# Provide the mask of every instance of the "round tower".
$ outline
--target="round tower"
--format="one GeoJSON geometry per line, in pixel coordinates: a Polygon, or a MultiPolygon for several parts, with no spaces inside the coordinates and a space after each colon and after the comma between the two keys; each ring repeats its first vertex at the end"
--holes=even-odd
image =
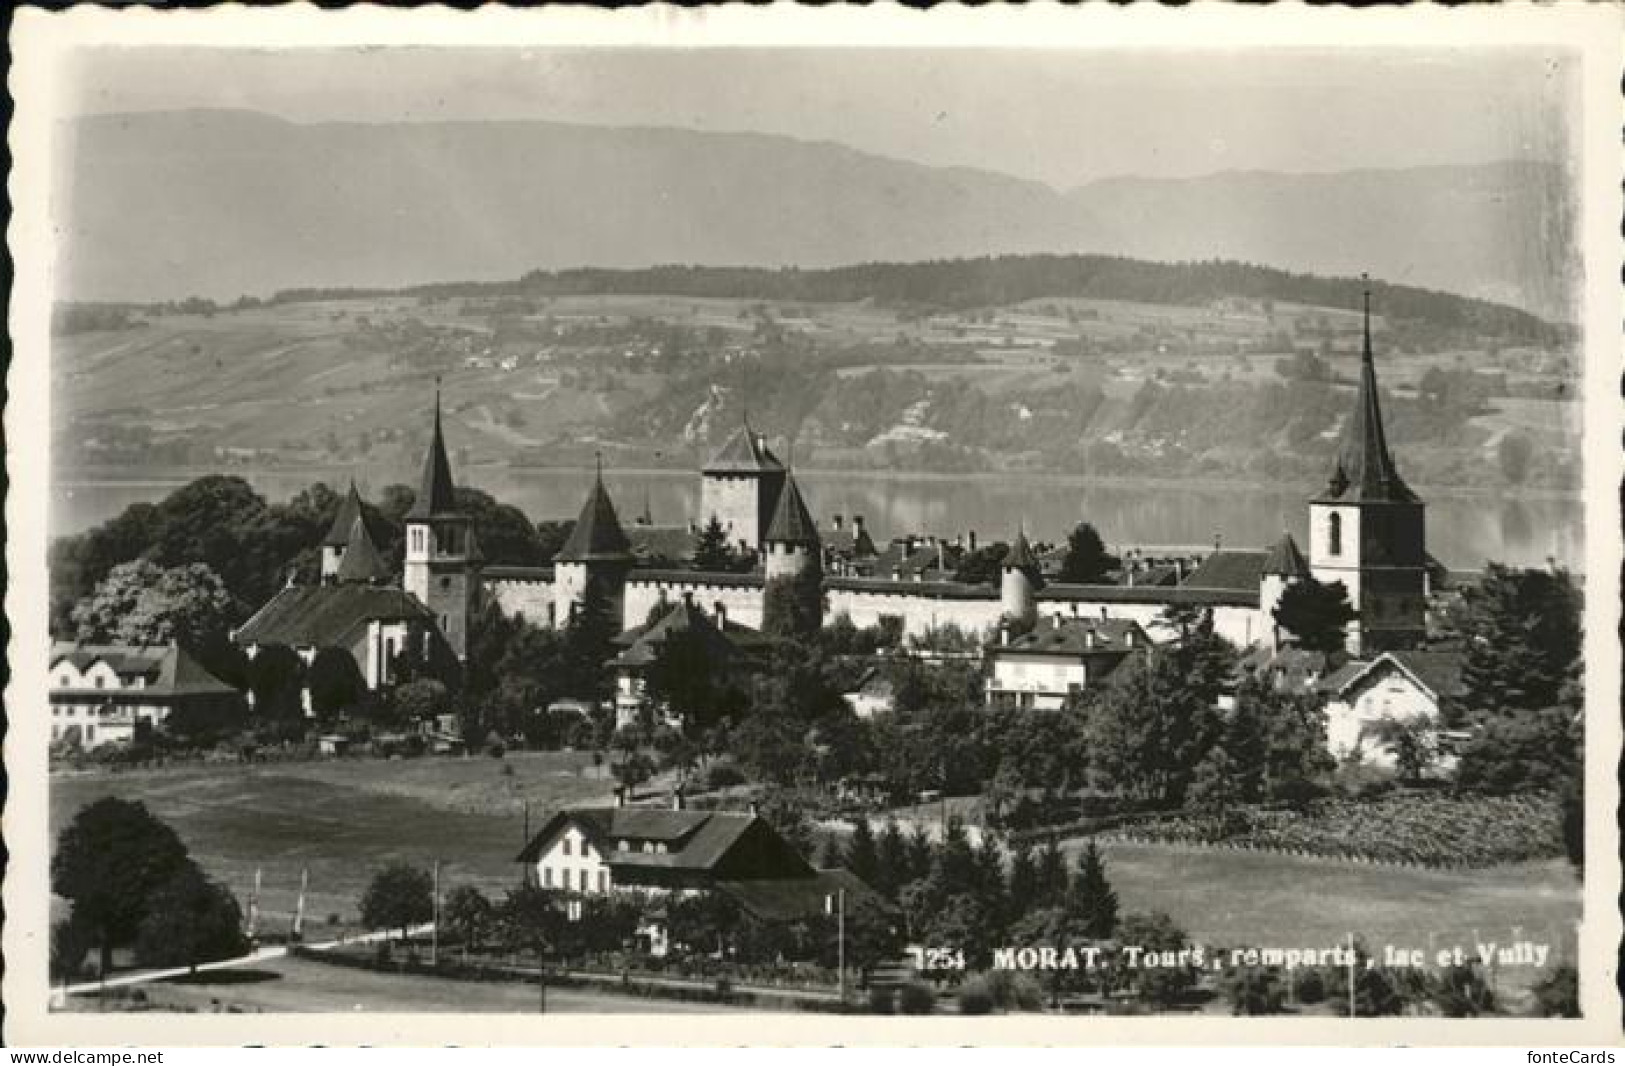
{"type": "Polygon", "coordinates": [[[558,629],[567,626],[575,614],[593,597],[612,621],[617,631],[625,628],[624,601],[627,575],[633,564],[633,552],[603,482],[600,467],[591,491],[567,541],[555,558],[554,605],[554,624],[558,629]]]}
{"type": "Polygon", "coordinates": [[[1017,537],[1002,563],[1001,576],[1001,614],[1009,622],[1028,628],[1036,623],[1037,615],[1036,593],[1041,582],[1041,573],[1023,529],[1018,531],[1017,537]]]}
{"type": "Polygon", "coordinates": [[[1311,575],[1311,568],[1289,532],[1284,532],[1267,555],[1261,572],[1259,605],[1263,631],[1268,634],[1271,650],[1279,650],[1283,642],[1283,632],[1274,619],[1274,614],[1286,589],[1311,575]]]}

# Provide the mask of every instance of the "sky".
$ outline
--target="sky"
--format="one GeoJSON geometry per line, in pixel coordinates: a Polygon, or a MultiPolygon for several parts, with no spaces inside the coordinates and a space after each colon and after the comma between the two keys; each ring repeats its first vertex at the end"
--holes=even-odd
{"type": "Polygon", "coordinates": [[[667,126],[716,131],[752,131],[843,143],[865,151],[940,166],[971,166],[1033,179],[1064,189],[1112,176],[1184,177],[1230,170],[1326,171],[1566,157],[1575,64],[1557,49],[1171,52],[935,49],[309,49],[289,50],[106,48],[84,53],[68,75],[77,114],[226,106],[261,111],[299,122],[535,119],[621,126],[667,126]]]}

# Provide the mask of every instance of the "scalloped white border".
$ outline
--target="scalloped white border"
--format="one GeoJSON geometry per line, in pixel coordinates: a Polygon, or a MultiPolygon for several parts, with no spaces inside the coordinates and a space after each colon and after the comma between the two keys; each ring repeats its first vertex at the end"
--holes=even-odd
{"type": "Polygon", "coordinates": [[[305,4],[258,10],[232,5],[197,11],[81,7],[61,12],[20,9],[12,29],[11,221],[7,235],[15,272],[9,319],[14,354],[8,381],[7,614],[12,624],[6,763],[10,792],[2,823],[12,862],[5,883],[5,1042],[9,1045],[514,1045],[843,1045],[1312,1044],[1353,1046],[1618,1043],[1621,1013],[1614,966],[1620,937],[1617,761],[1620,753],[1620,521],[1621,447],[1621,206],[1620,85],[1625,9],[1611,5],[1514,5],[1492,8],[1309,8],[1296,3],[1246,8],[1211,2],[1178,9],[1152,6],[905,9],[894,4],[811,9],[782,3],[761,7],[518,10],[489,6],[468,13],[437,7],[401,11],[370,5],[326,12],[305,4]],[[1539,43],[1570,47],[1582,56],[1583,248],[1585,267],[1585,443],[1587,618],[1587,870],[1582,956],[1583,1021],[1387,1019],[1068,1018],[1043,1016],[896,1018],[789,1015],[510,1016],[506,1015],[50,1015],[46,1010],[48,842],[43,753],[47,741],[45,581],[52,225],[47,213],[53,116],[61,114],[57,70],[71,50],[95,45],[260,47],[609,45],[1222,50],[1253,48],[1492,49],[1539,43]]]}

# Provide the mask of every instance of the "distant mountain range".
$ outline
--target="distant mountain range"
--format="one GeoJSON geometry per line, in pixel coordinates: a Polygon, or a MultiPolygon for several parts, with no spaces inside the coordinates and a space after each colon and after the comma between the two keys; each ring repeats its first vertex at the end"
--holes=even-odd
{"type": "Polygon", "coordinates": [[[809,267],[1025,252],[1103,252],[1157,260],[1238,259],[1299,271],[1344,275],[1365,270],[1385,280],[1495,300],[1553,319],[1571,319],[1576,283],[1575,212],[1564,171],[1555,164],[1520,162],[1313,174],[1235,172],[1182,180],[1112,178],[1067,191],[988,170],[933,167],[783,136],[520,122],[296,124],[255,112],[210,110],[93,116],[64,126],[60,294],[78,300],[168,300],[195,294],[221,300],[300,287],[394,287],[441,281],[506,279],[536,268],[644,266],[665,263],[809,267]]]}

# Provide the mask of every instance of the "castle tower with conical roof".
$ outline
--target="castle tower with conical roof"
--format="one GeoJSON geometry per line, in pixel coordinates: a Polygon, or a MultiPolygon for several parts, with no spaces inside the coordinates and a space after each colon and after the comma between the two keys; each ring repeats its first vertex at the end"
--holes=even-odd
{"type": "Polygon", "coordinates": [[[1311,575],[1311,568],[1290,533],[1284,531],[1281,537],[1271,548],[1266,556],[1260,577],[1260,612],[1264,625],[1269,633],[1271,647],[1278,650],[1282,645],[1282,629],[1274,622],[1274,614],[1287,588],[1311,575]]]}
{"type": "Polygon", "coordinates": [[[597,599],[618,628],[622,627],[626,578],[635,558],[603,481],[600,466],[588,496],[566,542],[555,557],[554,602],[554,626],[565,627],[592,595],[597,599]]]}
{"type": "Polygon", "coordinates": [[[774,515],[787,478],[787,469],[767,446],[765,437],[756,433],[747,420],[725,442],[702,470],[700,525],[706,525],[714,516],[728,535],[729,543],[737,550],[752,552],[762,550],[764,537],[774,515]]]}
{"type": "Polygon", "coordinates": [[[440,398],[437,387],[431,440],[425,457],[418,493],[405,517],[406,537],[403,586],[433,612],[443,634],[460,661],[466,658],[468,626],[478,588],[479,555],[473,534],[471,516],[459,510],[443,435],[440,398]]]}
{"type": "Polygon", "coordinates": [[[1036,592],[1042,580],[1040,568],[1034,556],[1029,542],[1022,527],[1001,565],[1001,614],[1009,622],[1025,627],[1033,625],[1037,617],[1036,592]]]}
{"type": "Polygon", "coordinates": [[[821,568],[820,550],[821,543],[816,524],[811,516],[794,478],[791,474],[780,491],[775,511],[762,539],[765,578],[770,581],[776,578],[793,578],[815,568],[821,568]]]}
{"type": "Polygon", "coordinates": [[[1323,494],[1310,503],[1310,570],[1320,583],[1342,582],[1357,616],[1349,628],[1349,651],[1359,656],[1418,646],[1425,640],[1426,564],[1424,504],[1400,477],[1386,442],[1371,339],[1369,285],[1364,292],[1364,339],[1361,372],[1353,410],[1344,427],[1331,478],[1323,494]]]}
{"type": "Polygon", "coordinates": [[[340,567],[357,520],[363,518],[362,502],[353,478],[347,493],[341,502],[334,521],[322,541],[320,571],[322,583],[329,584],[337,581],[340,567]]]}

